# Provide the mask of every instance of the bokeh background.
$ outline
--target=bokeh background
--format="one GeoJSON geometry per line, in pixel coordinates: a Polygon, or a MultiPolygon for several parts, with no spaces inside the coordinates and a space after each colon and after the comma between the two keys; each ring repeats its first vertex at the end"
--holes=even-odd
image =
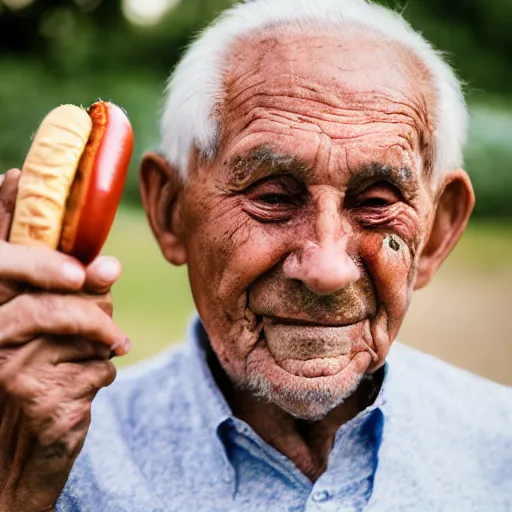
{"type": "MultiPolygon", "coordinates": [[[[0,171],[21,166],[39,122],[49,110],[64,102],[87,105],[99,98],[116,102],[127,110],[134,128],[136,145],[123,202],[105,251],[120,258],[125,274],[114,289],[115,319],[130,335],[135,348],[119,365],[129,364],[148,356],[184,338],[187,323],[194,309],[185,268],[173,268],[164,261],[147,226],[138,193],[138,163],[143,152],[158,145],[158,118],[166,79],[191,38],[234,1],[225,0],[0,0],[0,171]]],[[[471,175],[477,195],[477,208],[467,233],[431,285],[416,295],[398,339],[500,383],[512,385],[512,256],[512,0],[390,1],[384,3],[403,12],[408,20],[447,55],[465,83],[471,111],[470,137],[466,150],[466,168],[471,175]]]]}

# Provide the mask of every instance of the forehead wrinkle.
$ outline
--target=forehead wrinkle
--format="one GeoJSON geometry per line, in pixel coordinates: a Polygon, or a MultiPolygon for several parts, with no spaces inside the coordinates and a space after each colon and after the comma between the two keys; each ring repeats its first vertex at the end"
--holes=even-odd
{"type": "Polygon", "coordinates": [[[255,177],[263,173],[267,175],[282,173],[289,173],[295,175],[298,179],[303,179],[311,172],[311,168],[297,156],[282,153],[275,150],[271,147],[267,145],[261,145],[251,150],[244,155],[237,155],[233,156],[228,160],[227,164],[229,171],[229,181],[235,184],[241,185],[255,177]]]}
{"type": "Polygon", "coordinates": [[[350,121],[355,125],[368,124],[368,119],[358,119],[358,113],[372,115],[371,105],[375,106],[374,121],[386,121],[396,115],[411,132],[402,137],[412,151],[418,151],[423,159],[423,168],[427,177],[431,174],[433,162],[433,123],[429,106],[436,101],[431,75],[420,60],[407,48],[398,43],[389,43],[386,48],[393,51],[393,57],[390,62],[394,79],[389,81],[389,73],[383,75],[384,79],[373,81],[371,76],[375,71],[368,61],[373,53],[372,49],[381,49],[382,41],[371,31],[361,31],[361,27],[355,27],[344,34],[339,34],[339,26],[334,32],[327,23],[321,31],[318,27],[303,31],[294,26],[272,27],[239,39],[228,55],[225,78],[226,92],[223,105],[223,142],[227,143],[242,125],[246,126],[254,117],[256,111],[266,110],[273,111],[277,105],[286,112],[290,97],[295,97],[312,111],[304,117],[291,110],[292,121],[307,121],[317,119],[322,122],[330,122],[337,113],[357,116],[350,121]],[[315,74],[311,69],[303,76],[300,64],[307,60],[307,55],[323,47],[331,48],[340,59],[332,62],[325,54],[321,56],[323,72],[315,74]],[[350,84],[345,85],[343,80],[334,80],[336,92],[322,82],[329,74],[330,69],[348,77],[360,75],[365,77],[366,86],[359,86],[359,81],[349,80],[350,84]],[[352,51],[358,40],[363,48],[359,55],[358,65],[354,66],[352,51]],[[287,66],[291,68],[290,80],[284,80],[284,70],[287,66]],[[269,72],[272,80],[268,80],[269,72]]]}

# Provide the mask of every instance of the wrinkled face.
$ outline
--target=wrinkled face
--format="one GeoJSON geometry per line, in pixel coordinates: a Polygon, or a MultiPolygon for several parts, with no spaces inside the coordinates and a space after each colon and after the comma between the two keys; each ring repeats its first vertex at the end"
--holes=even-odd
{"type": "Polygon", "coordinates": [[[433,204],[427,175],[430,129],[425,105],[431,102],[425,70],[405,51],[376,39],[331,35],[321,36],[290,31],[276,39],[268,32],[256,41],[239,43],[229,61],[226,102],[221,112],[223,130],[221,148],[213,165],[198,166],[181,196],[181,217],[186,228],[185,242],[192,289],[197,307],[217,356],[234,383],[272,401],[295,416],[318,420],[355,391],[363,375],[382,366],[407,310],[415,280],[418,257],[430,228],[433,204]]]}

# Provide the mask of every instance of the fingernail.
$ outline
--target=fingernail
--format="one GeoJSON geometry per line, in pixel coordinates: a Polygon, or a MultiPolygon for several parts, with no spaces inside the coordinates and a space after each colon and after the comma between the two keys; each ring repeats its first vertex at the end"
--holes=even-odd
{"type": "Polygon", "coordinates": [[[130,339],[127,337],[122,341],[114,343],[111,347],[111,351],[115,351],[118,355],[126,355],[131,349],[131,343],[130,339]]]}
{"type": "Polygon", "coordinates": [[[64,263],[61,268],[61,273],[64,278],[68,281],[73,284],[78,284],[82,283],[85,278],[85,274],[84,270],[77,265],[72,263],[64,263]]]}
{"type": "Polygon", "coordinates": [[[103,262],[98,272],[100,279],[107,282],[114,281],[118,277],[119,273],[119,265],[117,261],[113,260],[108,260],[103,262]]]}

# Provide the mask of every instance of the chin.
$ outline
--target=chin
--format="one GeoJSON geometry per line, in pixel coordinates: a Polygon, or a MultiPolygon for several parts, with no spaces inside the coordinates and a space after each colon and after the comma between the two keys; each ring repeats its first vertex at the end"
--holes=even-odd
{"type": "Polygon", "coordinates": [[[331,411],[340,405],[357,390],[372,360],[372,356],[367,352],[359,352],[352,357],[343,361],[343,365],[336,365],[339,369],[336,373],[325,376],[310,377],[297,375],[290,372],[278,365],[268,349],[261,347],[254,351],[247,361],[245,382],[243,387],[258,398],[276,405],[291,415],[298,418],[311,421],[317,421],[322,419],[331,411]]]}

